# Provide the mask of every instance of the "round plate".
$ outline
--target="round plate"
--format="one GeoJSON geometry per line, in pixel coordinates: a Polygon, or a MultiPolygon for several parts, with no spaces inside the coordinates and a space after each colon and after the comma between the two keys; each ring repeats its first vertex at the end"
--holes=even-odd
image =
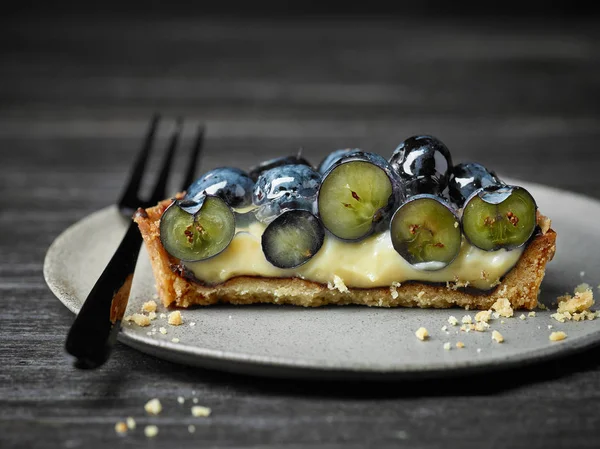
{"type": "MultiPolygon", "coordinates": [[[[170,312],[159,305],[158,316],[147,328],[126,322],[119,337],[121,342],[149,354],[176,362],[236,372],[280,377],[357,378],[381,379],[457,375],[465,372],[504,368],[542,360],[580,350],[600,342],[600,320],[560,323],[550,317],[551,311],[536,310],[536,316],[520,320],[521,310],[512,318],[492,320],[487,332],[462,332],[447,321],[451,314],[458,318],[475,313],[456,308],[443,310],[395,308],[391,309],[354,306],[311,308],[266,305],[230,306],[223,305],[182,310],[184,325],[170,326],[163,314],[170,312]],[[423,342],[415,338],[415,332],[421,325],[428,329],[431,338],[423,342]],[[559,342],[549,342],[549,333],[564,330],[569,338],[559,342]],[[500,345],[491,339],[491,329],[498,329],[505,339],[500,345]],[[452,350],[444,350],[444,342],[450,342],[452,350]],[[455,348],[458,340],[466,346],[462,349],[455,348]],[[161,327],[166,328],[166,335],[160,332],[161,327]]],[[[549,264],[542,288],[541,301],[550,306],[559,295],[570,292],[581,282],[589,282],[596,291],[600,266],[598,223],[600,219],[600,202],[578,195],[543,186],[518,183],[529,189],[543,212],[553,219],[553,228],[558,232],[557,255],[549,264]]],[[[48,249],[44,266],[44,274],[49,287],[63,304],[76,313],[115,250],[127,227],[127,221],[119,215],[115,207],[108,207],[89,216],[65,230],[48,249]]],[[[138,262],[127,313],[139,312],[143,302],[157,298],[147,252],[143,248],[138,262]]]]}

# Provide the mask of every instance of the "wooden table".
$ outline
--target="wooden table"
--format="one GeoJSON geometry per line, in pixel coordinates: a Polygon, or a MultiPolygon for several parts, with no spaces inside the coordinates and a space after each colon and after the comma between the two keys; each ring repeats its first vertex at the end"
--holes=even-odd
{"type": "Polygon", "coordinates": [[[206,122],[208,130],[204,169],[228,163],[245,167],[256,161],[301,148],[314,161],[331,149],[354,146],[388,155],[402,139],[417,133],[432,133],[446,142],[457,161],[476,160],[514,177],[568,189],[600,198],[599,154],[600,128],[600,27],[596,17],[572,17],[568,20],[420,18],[340,18],[259,20],[196,18],[182,14],[178,17],[55,16],[7,16],[0,25],[0,182],[2,186],[0,288],[0,447],[66,447],[147,446],[143,425],[156,422],[160,433],[151,441],[152,447],[305,447],[311,445],[330,448],[395,447],[508,447],[513,448],[600,447],[600,350],[518,370],[458,379],[384,384],[299,382],[254,378],[183,367],[149,357],[120,344],[105,367],[93,372],[74,370],[62,347],[73,317],[47,289],[41,273],[44,254],[55,237],[69,225],[116,200],[148,119],[153,111],[186,117],[186,142],[191,141],[195,123],[206,122]],[[209,419],[194,419],[175,399],[195,396],[214,411],[209,419]],[[136,418],[138,428],[123,438],[114,432],[114,423],[129,416],[136,418]],[[152,397],[161,398],[165,411],[157,418],[147,417],[142,406],[152,397]],[[197,428],[193,435],[186,428],[192,421],[197,428]]]}

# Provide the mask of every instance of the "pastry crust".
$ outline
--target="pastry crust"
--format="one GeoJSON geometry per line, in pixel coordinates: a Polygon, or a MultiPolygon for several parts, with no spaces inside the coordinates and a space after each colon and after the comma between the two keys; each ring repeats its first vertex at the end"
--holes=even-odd
{"type": "Polygon", "coordinates": [[[456,306],[471,309],[489,309],[498,298],[507,298],[513,308],[532,309],[536,307],[540,284],[544,278],[546,264],[553,258],[555,251],[556,234],[549,226],[549,219],[538,214],[538,223],[547,223],[529,244],[516,264],[493,290],[485,292],[449,285],[443,286],[417,282],[406,282],[397,287],[355,288],[340,289],[298,278],[267,278],[247,276],[238,276],[215,286],[206,286],[187,278],[178,269],[179,261],[168,254],[161,244],[159,229],[160,217],[173,200],[166,200],[149,209],[139,209],[134,217],[142,234],[150,258],[159,296],[165,306],[188,307],[194,305],[209,305],[219,303],[242,304],[264,303],[287,304],[309,307],[352,304],[382,307],[400,307],[445,308],[456,306]]]}

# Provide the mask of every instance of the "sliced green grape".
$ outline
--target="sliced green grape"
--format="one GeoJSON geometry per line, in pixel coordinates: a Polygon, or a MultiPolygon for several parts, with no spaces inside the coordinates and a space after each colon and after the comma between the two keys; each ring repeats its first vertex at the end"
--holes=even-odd
{"type": "Polygon", "coordinates": [[[491,251],[504,248],[508,250],[520,247],[530,239],[536,227],[536,204],[530,193],[522,187],[512,186],[492,186],[477,190],[465,203],[462,218],[463,231],[468,240],[474,245],[487,251],[491,251]]]}
{"type": "Polygon", "coordinates": [[[391,179],[384,169],[372,162],[355,160],[342,163],[330,170],[323,180],[318,197],[318,208],[320,217],[325,227],[333,234],[341,239],[356,240],[365,237],[373,231],[375,224],[383,220],[390,211],[390,203],[393,203],[393,197],[394,191],[391,179]]]}
{"type": "Polygon", "coordinates": [[[206,196],[198,202],[187,200],[176,201],[169,206],[162,216],[160,223],[160,236],[162,244],[168,253],[178,259],[185,261],[198,261],[210,258],[222,252],[229,244],[233,238],[236,229],[234,212],[221,198],[214,196],[206,196]]]}
{"type": "Polygon", "coordinates": [[[390,225],[390,234],[393,245],[397,252],[409,263],[419,270],[436,270],[444,268],[454,260],[460,251],[462,237],[458,217],[448,204],[435,195],[422,194],[413,196],[395,212],[390,225]]]}

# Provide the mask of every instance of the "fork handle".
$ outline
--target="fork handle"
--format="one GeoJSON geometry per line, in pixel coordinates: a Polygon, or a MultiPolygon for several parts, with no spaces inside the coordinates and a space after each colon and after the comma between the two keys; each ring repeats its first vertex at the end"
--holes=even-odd
{"type": "Polygon", "coordinates": [[[116,340],[128,301],[133,275],[141,246],[142,238],[136,223],[131,221],[126,233],[115,253],[90,292],[69,331],[65,346],[67,352],[76,357],[75,367],[83,368],[95,368],[101,366],[108,358],[116,340]]]}

